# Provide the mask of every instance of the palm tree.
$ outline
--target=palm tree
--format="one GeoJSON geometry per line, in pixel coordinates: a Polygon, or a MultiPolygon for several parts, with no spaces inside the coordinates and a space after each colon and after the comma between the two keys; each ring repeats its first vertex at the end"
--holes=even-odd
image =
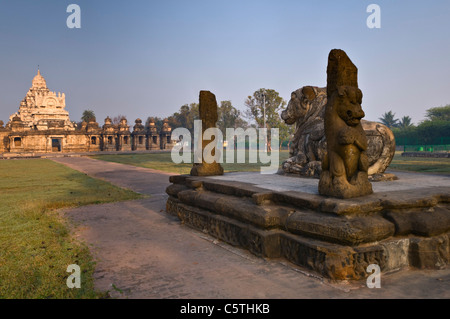
{"type": "Polygon", "coordinates": [[[398,125],[399,127],[403,129],[413,126],[411,117],[407,116],[403,116],[398,125]]]}
{"type": "Polygon", "coordinates": [[[94,111],[90,110],[85,110],[82,115],[81,119],[83,122],[87,122],[87,123],[91,121],[95,122],[96,120],[95,114],[94,111]]]}
{"type": "Polygon", "coordinates": [[[398,125],[398,119],[395,119],[395,113],[394,113],[391,111],[384,113],[381,118],[379,118],[380,121],[389,128],[397,127],[398,125]]]}

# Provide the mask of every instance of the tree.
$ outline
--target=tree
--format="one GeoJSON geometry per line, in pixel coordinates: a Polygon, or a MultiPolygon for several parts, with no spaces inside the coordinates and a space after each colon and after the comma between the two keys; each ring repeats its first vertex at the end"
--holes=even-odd
{"type": "Polygon", "coordinates": [[[278,127],[281,123],[280,112],[285,108],[286,104],[282,97],[279,96],[279,93],[274,90],[262,88],[254,92],[253,96],[249,96],[245,102],[247,109],[245,113],[246,117],[250,119],[255,121],[259,127],[264,127],[264,114],[265,112],[266,126],[268,129],[278,127]]]}
{"type": "Polygon", "coordinates": [[[274,90],[262,88],[254,92],[253,96],[249,96],[245,102],[247,109],[244,115],[249,119],[255,121],[258,127],[264,127],[264,105],[265,107],[265,112],[266,126],[269,132],[271,128],[278,128],[279,132],[280,144],[288,140],[292,132],[292,127],[289,127],[281,120],[280,113],[286,106],[286,101],[278,95],[280,94],[274,90]]]}
{"type": "Polygon", "coordinates": [[[174,129],[181,127],[188,129],[193,137],[194,120],[199,119],[199,107],[198,103],[191,103],[190,105],[186,104],[180,107],[179,111],[174,113],[168,117],[168,124],[174,129]]]}
{"type": "Polygon", "coordinates": [[[402,118],[398,127],[392,129],[395,136],[397,145],[433,145],[448,144],[450,140],[450,120],[449,116],[450,112],[450,105],[442,107],[437,107],[426,110],[426,119],[417,126],[411,125],[407,126],[402,124],[409,122],[404,119],[409,117],[402,118]]]}
{"type": "Polygon", "coordinates": [[[239,127],[244,128],[248,125],[246,121],[241,118],[241,112],[234,107],[232,105],[231,101],[221,101],[218,110],[218,118],[217,127],[221,130],[223,134],[226,134],[226,128],[235,128],[239,127]]]}
{"type": "Polygon", "coordinates": [[[426,110],[426,117],[430,120],[437,120],[450,121],[450,105],[445,105],[447,106],[436,107],[426,110]]]}
{"type": "Polygon", "coordinates": [[[405,129],[409,127],[413,126],[411,117],[407,116],[403,116],[401,120],[399,122],[398,127],[402,129],[405,129]]]}
{"type": "Polygon", "coordinates": [[[120,114],[112,118],[112,123],[113,125],[117,125],[121,123],[119,122],[123,119],[126,119],[126,116],[120,114]]]}
{"type": "Polygon", "coordinates": [[[84,122],[96,121],[96,117],[94,111],[90,110],[85,110],[82,114],[81,120],[84,122]]]}
{"type": "Polygon", "coordinates": [[[389,128],[397,127],[398,125],[398,119],[395,119],[395,113],[394,113],[391,111],[384,113],[379,119],[381,122],[389,128]]]}
{"type": "Polygon", "coordinates": [[[450,121],[446,120],[438,119],[433,120],[426,120],[421,123],[417,128],[417,136],[419,137],[420,143],[427,144],[448,144],[443,141],[448,141],[450,138],[450,121]]]}

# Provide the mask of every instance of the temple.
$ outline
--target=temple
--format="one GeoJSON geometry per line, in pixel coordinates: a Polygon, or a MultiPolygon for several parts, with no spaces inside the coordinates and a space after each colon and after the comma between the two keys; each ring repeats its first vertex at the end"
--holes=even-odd
{"type": "Polygon", "coordinates": [[[33,78],[31,87],[20,104],[18,111],[10,116],[8,123],[4,126],[4,122],[0,120],[0,153],[14,153],[21,154],[25,153],[74,152],[123,151],[171,149],[175,143],[171,138],[171,129],[166,119],[159,133],[154,121],[150,119],[145,127],[140,119],[136,119],[132,132],[126,118],[122,118],[119,124],[114,124],[108,116],[101,128],[94,118],[91,122],[83,122],[78,125],[70,119],[66,106],[64,93],[50,91],[44,78],[39,69],[37,75],[33,78]]]}

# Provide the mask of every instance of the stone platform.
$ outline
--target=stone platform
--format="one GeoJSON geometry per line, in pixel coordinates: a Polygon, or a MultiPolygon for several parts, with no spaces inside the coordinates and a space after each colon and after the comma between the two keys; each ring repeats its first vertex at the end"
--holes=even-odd
{"type": "Polygon", "coordinates": [[[165,190],[169,195],[166,212],[176,216],[187,225],[207,233],[230,244],[243,247],[257,255],[270,258],[284,258],[296,264],[307,268],[333,280],[357,280],[368,276],[366,269],[369,264],[377,264],[385,272],[411,267],[420,268],[443,268],[450,263],[450,177],[410,173],[394,172],[400,178],[395,181],[373,183],[374,194],[364,197],[342,200],[318,195],[317,179],[253,173],[229,173],[222,176],[206,177],[195,177],[187,175],[170,176],[171,185],[165,190]]]}

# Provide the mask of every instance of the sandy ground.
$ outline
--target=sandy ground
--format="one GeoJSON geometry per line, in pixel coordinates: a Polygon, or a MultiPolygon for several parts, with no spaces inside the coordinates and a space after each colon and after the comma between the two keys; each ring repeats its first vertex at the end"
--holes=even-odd
{"type": "Polygon", "coordinates": [[[88,206],[63,211],[74,223],[75,236],[89,244],[97,262],[97,267],[94,275],[97,289],[109,292],[112,297],[123,298],[183,298],[187,299],[208,298],[218,299],[243,298],[273,298],[277,299],[312,298],[450,298],[450,269],[421,271],[411,270],[381,275],[381,288],[369,289],[364,282],[350,283],[333,283],[282,259],[265,259],[259,258],[246,251],[229,245],[181,224],[178,219],[165,213],[166,194],[165,189],[169,184],[168,178],[170,174],[154,170],[96,160],[85,157],[67,157],[51,159],[94,177],[106,180],[116,185],[149,195],[146,199],[88,206]]]}

